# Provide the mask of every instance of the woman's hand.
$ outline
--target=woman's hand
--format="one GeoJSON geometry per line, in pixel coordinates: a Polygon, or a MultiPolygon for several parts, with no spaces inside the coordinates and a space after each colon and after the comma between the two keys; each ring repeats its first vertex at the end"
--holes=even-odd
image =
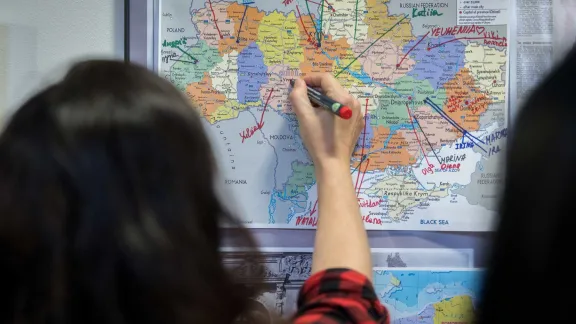
{"type": "Polygon", "coordinates": [[[359,103],[329,74],[314,74],[296,82],[290,98],[299,120],[301,136],[314,162],[318,193],[318,220],[313,258],[312,273],[328,269],[339,268],[353,269],[371,279],[372,271],[372,264],[367,235],[361,215],[356,194],[351,175],[350,158],[361,131],[364,126],[364,121],[359,103]],[[320,88],[328,96],[337,101],[350,107],[353,112],[351,119],[345,120],[324,109],[313,107],[307,96],[306,85],[320,88]]]}
{"type": "Polygon", "coordinates": [[[296,81],[293,89],[289,97],[299,121],[300,133],[305,145],[309,152],[315,165],[321,166],[332,161],[350,163],[350,159],[359,136],[364,126],[364,119],[359,102],[350,95],[331,74],[323,73],[310,75],[296,81]],[[306,85],[312,87],[321,88],[323,93],[334,100],[350,107],[353,113],[351,119],[345,120],[324,109],[313,107],[307,95],[306,85]]]}

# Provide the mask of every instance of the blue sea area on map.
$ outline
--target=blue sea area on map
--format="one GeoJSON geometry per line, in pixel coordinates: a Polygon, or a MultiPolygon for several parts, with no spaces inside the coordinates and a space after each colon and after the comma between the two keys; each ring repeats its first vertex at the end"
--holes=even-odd
{"type": "Polygon", "coordinates": [[[462,295],[469,295],[475,298],[479,292],[482,271],[447,271],[421,270],[415,271],[395,270],[393,271],[386,271],[376,272],[374,276],[375,287],[382,301],[386,304],[393,304],[395,309],[400,312],[411,311],[415,311],[430,303],[434,303],[450,297],[462,295]],[[400,283],[395,285],[396,279],[400,283]]]}

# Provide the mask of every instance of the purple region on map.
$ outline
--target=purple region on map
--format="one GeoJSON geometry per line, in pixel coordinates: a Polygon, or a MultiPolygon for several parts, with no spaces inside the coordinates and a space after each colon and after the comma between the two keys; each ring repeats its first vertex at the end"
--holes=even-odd
{"type": "Polygon", "coordinates": [[[371,126],[371,118],[370,114],[367,114],[366,119],[366,126],[362,132],[361,133],[356,146],[356,154],[361,154],[361,152],[364,145],[364,154],[368,153],[374,144],[372,141],[374,134],[373,128],[371,126]]]}
{"type": "Polygon", "coordinates": [[[420,313],[416,315],[408,317],[400,318],[393,320],[393,324],[421,324],[434,323],[433,319],[435,314],[435,310],[433,306],[434,305],[427,305],[425,309],[420,313]]]}
{"type": "MultiPolygon", "coordinates": [[[[428,80],[435,90],[441,88],[448,81],[453,78],[464,65],[465,55],[465,45],[459,40],[455,40],[454,36],[446,36],[438,38],[426,39],[419,44],[410,52],[410,56],[417,62],[412,71],[406,74],[420,80],[428,80]]],[[[421,36],[407,44],[404,48],[405,53],[409,51],[421,38],[421,36]]]]}
{"type": "Polygon", "coordinates": [[[258,47],[256,43],[251,43],[238,55],[238,82],[237,86],[238,92],[238,99],[239,103],[256,102],[260,101],[260,89],[261,85],[268,83],[267,67],[264,63],[264,55],[258,47]]]}

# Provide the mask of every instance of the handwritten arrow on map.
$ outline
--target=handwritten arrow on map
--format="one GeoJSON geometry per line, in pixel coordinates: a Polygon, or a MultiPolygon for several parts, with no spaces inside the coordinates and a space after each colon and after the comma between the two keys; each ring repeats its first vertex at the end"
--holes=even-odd
{"type": "Polygon", "coordinates": [[[310,212],[310,216],[312,216],[315,212],[316,214],[317,208],[318,200],[317,199],[313,207],[310,212]]]}
{"type": "Polygon", "coordinates": [[[418,46],[429,34],[431,32],[428,32],[411,48],[410,48],[404,56],[396,66],[398,68],[399,68],[405,59],[411,52],[414,48],[418,46]]]}

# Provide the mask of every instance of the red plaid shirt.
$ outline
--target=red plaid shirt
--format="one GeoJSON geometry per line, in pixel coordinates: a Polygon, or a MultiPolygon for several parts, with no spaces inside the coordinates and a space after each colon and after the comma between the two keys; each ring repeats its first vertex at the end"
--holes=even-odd
{"type": "Polygon", "coordinates": [[[298,311],[293,320],[293,324],[310,324],[314,323],[323,324],[389,324],[389,318],[388,311],[380,302],[370,281],[363,275],[355,271],[347,269],[331,269],[314,274],[306,281],[300,292],[298,300],[298,311]]]}

